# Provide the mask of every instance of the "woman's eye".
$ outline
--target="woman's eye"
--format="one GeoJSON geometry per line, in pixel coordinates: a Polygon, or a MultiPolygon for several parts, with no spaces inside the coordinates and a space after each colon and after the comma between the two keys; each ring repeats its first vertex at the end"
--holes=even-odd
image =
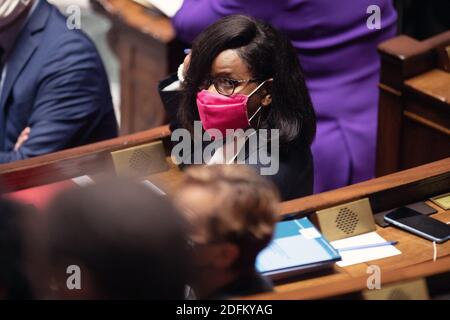
{"type": "Polygon", "coordinates": [[[234,82],[231,80],[227,80],[226,82],[226,86],[229,88],[233,88],[234,86],[234,82]]]}

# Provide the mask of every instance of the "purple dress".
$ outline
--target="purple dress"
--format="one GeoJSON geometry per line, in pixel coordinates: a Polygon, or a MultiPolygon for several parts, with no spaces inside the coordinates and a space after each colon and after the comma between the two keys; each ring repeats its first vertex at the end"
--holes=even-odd
{"type": "Polygon", "coordinates": [[[379,43],[395,35],[396,13],[390,0],[345,0],[341,1],[323,0],[273,0],[269,1],[253,0],[185,0],[183,6],[173,19],[173,23],[180,39],[191,42],[204,28],[224,16],[238,13],[252,16],[270,23],[288,36],[296,49],[303,68],[317,117],[317,134],[312,147],[314,158],[314,192],[320,192],[369,179],[374,176],[379,74],[380,63],[376,48],[379,43]],[[372,4],[380,7],[381,29],[369,29],[365,23],[371,14],[366,11],[372,4]]]}

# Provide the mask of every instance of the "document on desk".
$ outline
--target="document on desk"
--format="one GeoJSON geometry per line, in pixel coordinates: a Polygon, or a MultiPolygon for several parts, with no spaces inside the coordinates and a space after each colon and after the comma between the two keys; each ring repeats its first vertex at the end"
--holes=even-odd
{"type": "Polygon", "coordinates": [[[313,225],[309,219],[305,218],[279,222],[276,224],[274,236],[271,244],[262,251],[258,256],[256,262],[256,269],[260,272],[275,279],[282,275],[304,273],[310,271],[330,267],[340,258],[339,254],[313,225]]]}
{"type": "MultiPolygon", "coordinates": [[[[399,250],[392,245],[387,245],[385,246],[373,247],[344,251],[339,251],[342,260],[336,264],[341,267],[344,267],[363,262],[380,259],[401,254],[399,250]]],[[[368,233],[330,242],[330,243],[336,250],[352,247],[376,244],[386,242],[380,235],[375,232],[370,232],[368,233]]]]}

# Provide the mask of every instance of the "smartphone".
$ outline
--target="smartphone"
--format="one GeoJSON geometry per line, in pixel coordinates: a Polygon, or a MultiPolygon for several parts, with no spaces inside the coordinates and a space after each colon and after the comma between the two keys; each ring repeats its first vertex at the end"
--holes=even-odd
{"type": "Polygon", "coordinates": [[[424,215],[416,211],[406,207],[401,207],[385,215],[384,220],[393,225],[427,239],[439,243],[447,241],[450,237],[450,226],[440,221],[424,215]]]}

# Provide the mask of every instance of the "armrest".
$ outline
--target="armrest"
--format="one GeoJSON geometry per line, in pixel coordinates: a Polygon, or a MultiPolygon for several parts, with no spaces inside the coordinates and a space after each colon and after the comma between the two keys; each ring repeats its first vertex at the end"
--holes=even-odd
{"type": "Polygon", "coordinates": [[[401,35],[383,42],[377,47],[382,60],[381,67],[381,83],[389,86],[392,88],[400,91],[405,80],[432,69],[439,67],[439,63],[436,48],[441,45],[450,41],[450,30],[423,41],[418,41],[406,35],[401,35]]]}

